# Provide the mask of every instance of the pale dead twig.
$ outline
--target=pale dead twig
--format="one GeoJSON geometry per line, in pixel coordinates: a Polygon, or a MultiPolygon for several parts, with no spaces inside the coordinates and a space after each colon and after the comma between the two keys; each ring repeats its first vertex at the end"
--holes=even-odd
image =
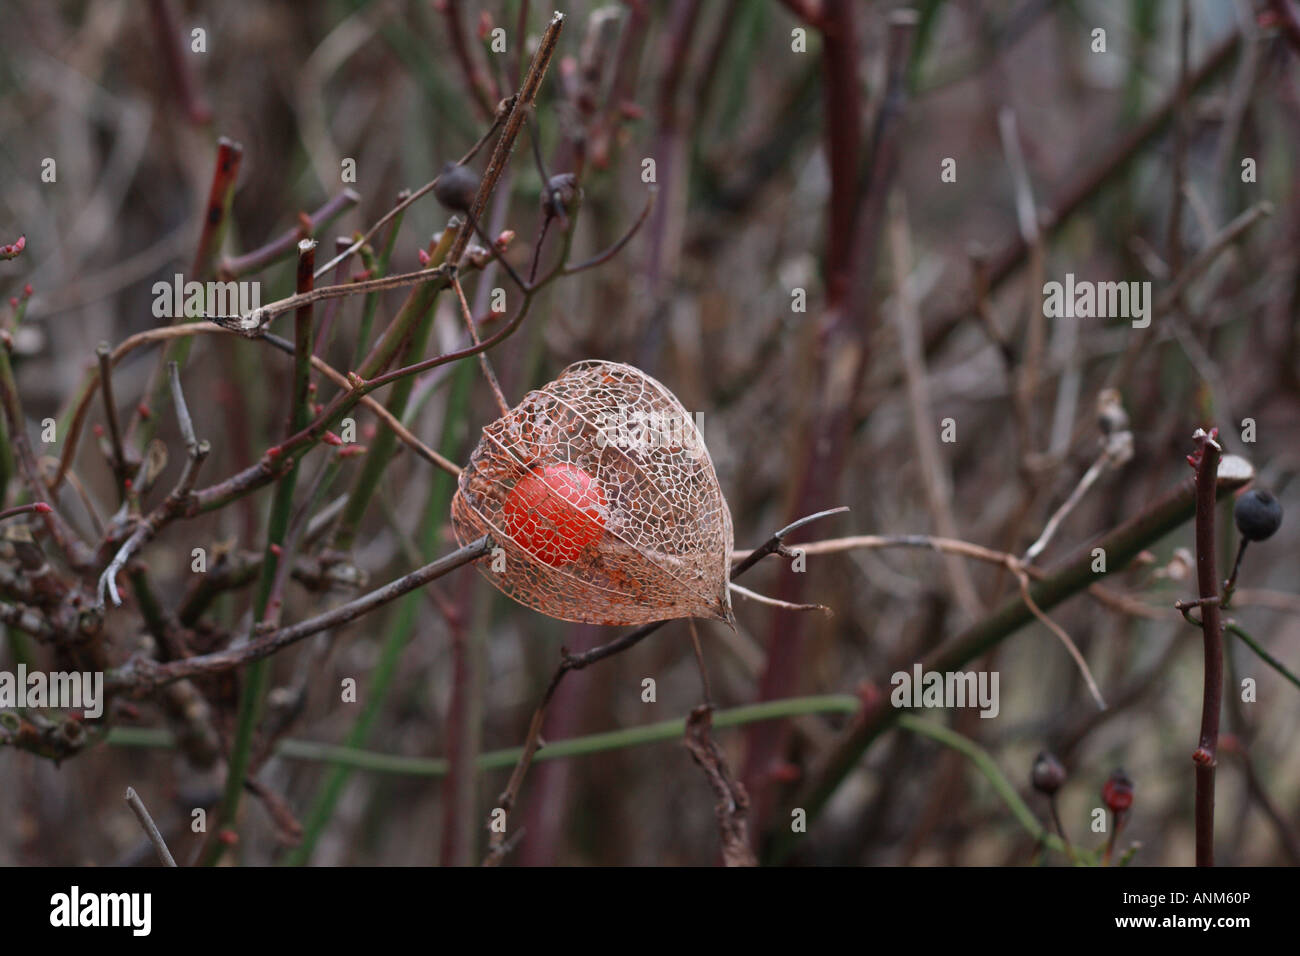
{"type": "MultiPolygon", "coordinates": [[[[896,547],[923,547],[946,554],[979,560],[1005,567],[1018,578],[1022,598],[1029,609],[1062,643],[1078,667],[1099,707],[1105,709],[1106,705],[1088,665],[1070,637],[1043,612],[1033,600],[1029,591],[1029,579],[1043,577],[1043,572],[1010,554],[956,539],[921,535],[901,535],[895,536],[865,535],[826,540],[799,545],[797,550],[807,554],[826,554],[866,548],[873,549],[896,547]]],[[[751,552],[733,552],[733,560],[744,560],[751,552]]]]}
{"type": "Polygon", "coordinates": [[[1026,551],[1022,560],[1026,562],[1033,562],[1046,547],[1063,521],[1073,510],[1104,471],[1125,464],[1133,456],[1133,437],[1128,428],[1128,418],[1120,404],[1118,392],[1112,389],[1104,389],[1098,397],[1098,411],[1100,419],[1106,423],[1106,430],[1102,440],[1102,451],[1087,470],[1069,496],[1050,518],[1039,537],[1026,551]]]}
{"type": "MultiPolygon", "coordinates": [[[[889,201],[889,235],[893,261],[896,292],[893,316],[900,347],[913,429],[913,437],[929,507],[937,530],[945,538],[957,538],[956,523],[952,510],[950,481],[943,466],[933,425],[935,421],[926,376],[920,318],[911,287],[911,239],[902,194],[895,190],[889,201]]],[[[978,617],[983,608],[968,569],[958,561],[947,561],[945,565],[952,588],[963,610],[974,619],[978,617]]]]}
{"type": "Polygon", "coordinates": [[[169,867],[177,867],[175,860],[168,848],[162,835],[141,799],[133,788],[127,787],[125,799],[156,851],[163,865],[169,867]]]}

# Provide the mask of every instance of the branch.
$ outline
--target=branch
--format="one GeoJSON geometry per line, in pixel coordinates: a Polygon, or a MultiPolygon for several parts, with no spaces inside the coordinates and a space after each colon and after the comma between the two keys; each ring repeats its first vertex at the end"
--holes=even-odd
{"type": "Polygon", "coordinates": [[[138,697],[146,695],[158,687],[182,679],[219,673],[271,656],[286,647],[314,634],[349,622],[486,554],[493,547],[490,538],[484,536],[429,564],[389,583],[355,600],[293,625],[277,628],[235,647],[182,660],[160,663],[137,657],[120,668],[105,674],[105,687],[112,691],[120,691],[138,697]]]}
{"type": "Polygon", "coordinates": [[[169,362],[168,371],[174,406],[189,455],[176,486],[166,499],[139,524],[100,576],[97,589],[98,609],[104,609],[106,596],[111,597],[114,607],[122,604],[115,579],[132,557],[166,525],[182,514],[196,482],[199,470],[210,451],[210,443],[197,441],[180,385],[178,363],[169,362]]]}
{"type": "Polygon", "coordinates": [[[1217,430],[1206,433],[1198,429],[1195,438],[1199,446],[1200,457],[1196,470],[1195,530],[1197,574],[1204,645],[1204,671],[1203,704],[1199,745],[1193,755],[1195,766],[1195,804],[1196,866],[1214,866],[1214,816],[1215,772],[1222,699],[1223,667],[1223,640],[1219,603],[1219,580],[1216,565],[1215,517],[1221,449],[1215,439],[1217,430]]]}
{"type": "Polygon", "coordinates": [[[169,867],[176,867],[177,865],[164,840],[159,830],[139,796],[133,788],[127,787],[125,801],[136,817],[149,840],[153,845],[163,865],[169,867]]]}

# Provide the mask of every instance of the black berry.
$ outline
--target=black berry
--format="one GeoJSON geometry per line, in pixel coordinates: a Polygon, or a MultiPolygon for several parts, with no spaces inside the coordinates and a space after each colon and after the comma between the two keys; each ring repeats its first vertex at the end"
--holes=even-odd
{"type": "Polygon", "coordinates": [[[448,163],[444,168],[433,190],[435,196],[446,208],[460,212],[470,212],[480,184],[477,175],[466,166],[448,163]]]}
{"type": "Polygon", "coordinates": [[[1234,510],[1234,517],[1237,527],[1244,538],[1249,541],[1262,541],[1272,536],[1278,529],[1282,520],[1283,512],[1280,504],[1272,494],[1262,489],[1252,489],[1238,498],[1234,510]]]}

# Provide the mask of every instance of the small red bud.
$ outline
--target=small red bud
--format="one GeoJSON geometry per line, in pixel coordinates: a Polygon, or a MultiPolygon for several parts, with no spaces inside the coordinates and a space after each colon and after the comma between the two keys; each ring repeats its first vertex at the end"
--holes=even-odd
{"type": "Polygon", "coordinates": [[[342,446],[343,442],[341,438],[331,431],[327,431],[322,440],[327,444],[338,447],[342,446]]]}
{"type": "Polygon", "coordinates": [[[139,403],[137,407],[137,411],[141,418],[148,421],[151,417],[151,412],[147,405],[143,403],[139,403]]]}
{"type": "Polygon", "coordinates": [[[222,843],[228,846],[233,846],[237,844],[239,840],[238,835],[235,831],[228,829],[221,829],[217,835],[217,839],[222,843]]]}
{"type": "Polygon", "coordinates": [[[282,555],[282,547],[278,544],[272,542],[269,546],[270,551],[274,556],[279,557],[282,555]]]}
{"type": "Polygon", "coordinates": [[[782,783],[792,783],[798,781],[802,776],[802,771],[800,767],[790,762],[780,762],[773,765],[770,771],[769,776],[773,782],[782,783]]]}
{"type": "Polygon", "coordinates": [[[418,252],[418,258],[421,266],[426,267],[431,263],[431,256],[422,247],[418,252]]]}
{"type": "Polygon", "coordinates": [[[34,504],[33,509],[35,513],[42,514],[46,514],[52,512],[52,508],[48,503],[42,502],[38,502],[34,504]]]}

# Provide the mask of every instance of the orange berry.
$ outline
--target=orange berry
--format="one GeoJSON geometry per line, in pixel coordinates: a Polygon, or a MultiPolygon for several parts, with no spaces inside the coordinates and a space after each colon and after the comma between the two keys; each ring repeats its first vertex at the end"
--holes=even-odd
{"type": "Polygon", "coordinates": [[[584,549],[599,539],[603,533],[607,512],[607,501],[598,481],[579,467],[566,463],[555,463],[536,468],[519,480],[509,494],[504,506],[506,526],[511,540],[541,562],[554,567],[574,561],[584,549]]]}

